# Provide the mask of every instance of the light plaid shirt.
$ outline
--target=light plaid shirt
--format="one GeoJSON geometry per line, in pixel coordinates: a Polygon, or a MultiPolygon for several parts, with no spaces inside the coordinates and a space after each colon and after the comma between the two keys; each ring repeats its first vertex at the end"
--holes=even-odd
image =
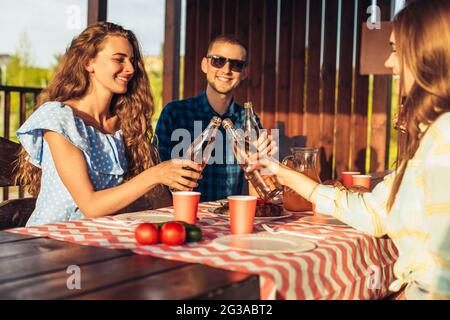
{"type": "Polygon", "coordinates": [[[387,212],[386,206],[396,172],[389,175],[369,193],[359,194],[323,185],[318,188],[317,209],[320,213],[330,214],[355,228],[377,237],[388,235],[394,242],[399,252],[399,257],[393,270],[397,279],[390,287],[391,291],[398,291],[404,284],[408,284],[406,292],[407,299],[426,299],[432,297],[450,298],[450,130],[450,113],[444,113],[427,130],[413,159],[409,161],[391,212],[387,212]]]}

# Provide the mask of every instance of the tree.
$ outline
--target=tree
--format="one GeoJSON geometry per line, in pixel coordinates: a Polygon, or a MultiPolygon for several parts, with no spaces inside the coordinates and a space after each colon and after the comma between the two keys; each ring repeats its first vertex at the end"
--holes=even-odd
{"type": "MultiPolygon", "coordinates": [[[[26,33],[23,33],[20,37],[18,46],[15,53],[11,57],[8,63],[6,73],[6,86],[35,87],[42,88],[47,86],[49,80],[53,73],[54,70],[36,67],[33,62],[31,43],[26,33]]],[[[15,138],[15,133],[19,126],[20,102],[20,95],[17,93],[12,93],[11,98],[10,137],[15,138]]],[[[26,106],[27,114],[29,114],[33,111],[34,98],[32,94],[26,94],[26,106]]]]}

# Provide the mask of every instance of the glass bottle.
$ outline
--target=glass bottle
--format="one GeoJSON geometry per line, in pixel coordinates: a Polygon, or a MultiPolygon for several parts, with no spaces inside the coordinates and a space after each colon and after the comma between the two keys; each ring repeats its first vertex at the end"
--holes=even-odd
{"type": "MultiPolygon", "coordinates": [[[[197,137],[194,140],[188,148],[183,158],[184,159],[188,159],[201,165],[202,171],[209,160],[211,156],[214,143],[217,133],[222,121],[218,116],[214,116],[208,125],[202,133],[197,137]]],[[[183,167],[187,170],[194,171],[191,167],[183,167]]],[[[170,188],[171,191],[177,191],[173,188],[170,188]]],[[[186,179],[192,180],[194,179],[187,178],[186,179]]]]}
{"type": "Polygon", "coordinates": [[[250,142],[249,146],[254,142],[258,140],[260,136],[260,129],[256,121],[251,102],[245,102],[244,105],[245,114],[242,129],[244,133],[245,138],[250,142]]]}
{"type": "Polygon", "coordinates": [[[246,136],[235,129],[231,120],[228,118],[222,121],[222,125],[233,140],[233,152],[239,164],[244,171],[245,177],[253,186],[261,199],[266,200],[271,200],[282,192],[282,188],[275,176],[267,175],[262,175],[260,171],[256,170],[250,173],[245,171],[249,165],[249,152],[250,148],[249,141],[246,136]]]}
{"type": "Polygon", "coordinates": [[[196,138],[194,140],[188,148],[184,157],[184,159],[189,159],[197,163],[202,165],[202,169],[205,167],[211,156],[214,143],[217,133],[222,121],[218,116],[214,116],[208,125],[202,133],[196,138]]]}
{"type": "MultiPolygon", "coordinates": [[[[283,159],[282,163],[287,166],[295,170],[304,174],[314,180],[320,183],[319,172],[317,164],[319,148],[295,147],[291,149],[291,155],[283,159]]],[[[283,205],[286,210],[293,211],[314,211],[313,204],[290,188],[285,186],[283,193],[283,205]]]]}

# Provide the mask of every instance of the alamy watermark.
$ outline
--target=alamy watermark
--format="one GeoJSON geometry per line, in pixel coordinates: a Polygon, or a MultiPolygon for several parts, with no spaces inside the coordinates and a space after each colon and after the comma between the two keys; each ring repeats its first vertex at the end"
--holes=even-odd
{"type": "Polygon", "coordinates": [[[375,5],[372,5],[367,8],[366,13],[370,15],[366,22],[367,28],[370,30],[377,29],[381,29],[381,10],[379,6],[375,5]]]}
{"type": "Polygon", "coordinates": [[[81,270],[79,266],[77,265],[71,265],[67,267],[66,273],[70,275],[68,278],[66,282],[67,289],[72,290],[80,290],[81,288],[81,270]]]}
{"type": "Polygon", "coordinates": [[[82,21],[81,13],[81,9],[80,6],[76,5],[71,5],[67,7],[66,12],[67,15],[66,26],[69,30],[80,30],[82,27],[81,21],[82,21]]]}
{"type": "Polygon", "coordinates": [[[381,288],[381,283],[382,273],[380,267],[374,265],[370,265],[368,269],[366,271],[366,277],[367,275],[366,282],[366,287],[371,290],[377,290],[381,288]]]}
{"type": "MultiPolygon", "coordinates": [[[[214,164],[225,164],[229,165],[234,164],[245,165],[254,164],[259,160],[258,153],[265,150],[258,149],[257,142],[259,137],[265,136],[268,142],[272,141],[279,147],[279,129],[271,129],[270,131],[265,129],[260,129],[259,136],[254,130],[247,134],[249,144],[246,144],[243,138],[245,134],[243,130],[238,128],[236,132],[241,139],[236,143],[228,133],[224,134],[219,130],[215,137],[214,143],[210,151],[211,155],[205,164],[209,165],[214,164]],[[246,155],[244,156],[236,156],[234,150],[239,155],[246,155]]],[[[186,129],[180,128],[173,131],[171,137],[171,142],[178,142],[172,149],[171,154],[171,159],[181,159],[186,158],[187,152],[190,145],[193,140],[190,131],[186,129]]],[[[193,137],[197,137],[202,134],[202,121],[194,121],[193,137]]],[[[279,160],[279,152],[270,154],[271,158],[279,160]]],[[[261,174],[271,174],[262,167],[261,174]]],[[[199,159],[203,159],[203,155],[201,153],[199,159]]],[[[198,159],[191,159],[200,163],[198,159]]]]}

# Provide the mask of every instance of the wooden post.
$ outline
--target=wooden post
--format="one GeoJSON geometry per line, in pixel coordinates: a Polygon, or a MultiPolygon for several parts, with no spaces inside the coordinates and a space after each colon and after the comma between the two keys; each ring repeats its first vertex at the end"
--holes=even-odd
{"type": "MultiPolygon", "coordinates": [[[[263,61],[261,89],[262,99],[261,104],[264,111],[260,113],[260,118],[263,125],[266,129],[274,128],[274,116],[276,100],[276,95],[274,79],[276,79],[276,42],[277,20],[277,14],[276,16],[278,2],[275,0],[264,1],[263,22],[263,58],[262,56],[263,61]]],[[[249,53],[254,55],[259,53],[249,53]]]]}
{"type": "Polygon", "coordinates": [[[186,0],[186,16],[185,39],[184,73],[183,98],[189,97],[193,96],[197,94],[195,88],[195,81],[196,69],[198,68],[198,64],[196,60],[197,36],[197,0],[186,0]]]}
{"type": "Polygon", "coordinates": [[[274,110],[276,127],[279,127],[280,123],[285,128],[289,118],[289,102],[291,83],[290,78],[292,43],[292,27],[293,15],[292,17],[293,4],[293,0],[282,0],[280,6],[280,23],[278,57],[278,70],[276,82],[276,109],[274,110]]]}
{"type": "MultiPolygon", "coordinates": [[[[349,167],[350,141],[350,137],[351,117],[353,68],[352,64],[353,56],[353,46],[354,24],[353,19],[342,19],[341,23],[340,38],[340,49],[338,87],[337,109],[336,122],[336,129],[335,143],[336,147],[335,164],[335,169],[339,179],[341,172],[348,171],[349,167]]],[[[342,1],[342,16],[349,15],[353,16],[355,5],[354,1],[342,1]]]]}
{"type": "Polygon", "coordinates": [[[321,74],[322,96],[321,102],[320,133],[320,158],[321,180],[327,180],[333,178],[332,166],[333,160],[334,129],[335,117],[336,81],[336,66],[338,23],[338,10],[339,0],[330,0],[325,3],[325,11],[323,53],[323,61],[321,74]]]}
{"type": "MultiPolygon", "coordinates": [[[[373,93],[373,101],[371,125],[370,156],[370,172],[378,172],[386,170],[387,163],[386,162],[387,156],[389,152],[389,144],[387,132],[387,127],[388,123],[387,119],[390,114],[391,91],[389,77],[385,75],[378,76],[374,76],[373,93]]],[[[389,20],[391,15],[391,0],[378,0],[377,4],[381,9],[381,20],[389,20]]]]}
{"type": "Polygon", "coordinates": [[[163,55],[163,88],[162,92],[163,98],[163,105],[165,105],[171,101],[179,98],[180,70],[180,44],[181,22],[181,0],[166,0],[165,27],[165,37],[163,55]]]}
{"type": "Polygon", "coordinates": [[[368,15],[366,12],[367,7],[371,4],[371,0],[364,0],[359,1],[358,8],[356,30],[357,34],[356,39],[356,50],[355,78],[354,103],[354,109],[352,117],[352,121],[351,134],[352,138],[351,151],[351,164],[348,169],[353,171],[354,170],[366,173],[367,134],[367,129],[368,123],[367,119],[368,115],[369,78],[368,75],[361,75],[359,71],[360,71],[361,58],[360,54],[362,43],[362,27],[366,22],[368,15]]]}
{"type": "Polygon", "coordinates": [[[88,25],[89,25],[102,21],[106,21],[107,19],[107,0],[88,0],[88,25]]]}
{"type": "MultiPolygon", "coordinates": [[[[249,47],[249,40],[250,22],[251,18],[250,17],[250,0],[238,0],[237,13],[236,17],[238,22],[236,26],[235,34],[238,39],[248,47],[249,47]]],[[[234,93],[234,97],[235,101],[241,105],[248,100],[248,80],[242,82],[234,93]]],[[[249,52],[250,57],[255,53],[249,52]]]]}
{"type": "Polygon", "coordinates": [[[305,46],[306,28],[307,2],[306,0],[296,0],[293,4],[292,16],[293,14],[292,37],[291,68],[290,81],[289,116],[288,124],[286,126],[287,135],[292,136],[298,136],[302,135],[303,131],[304,102],[305,76],[305,54],[306,50],[305,46]]]}
{"type": "Polygon", "coordinates": [[[320,108],[319,104],[320,100],[320,72],[321,40],[322,16],[322,0],[310,1],[309,20],[309,29],[307,55],[307,68],[306,111],[303,121],[304,132],[307,137],[307,146],[312,147],[318,147],[320,144],[320,108]]]}
{"type": "Polygon", "coordinates": [[[259,116],[262,110],[261,98],[262,62],[263,36],[262,28],[263,18],[261,12],[263,12],[264,5],[262,1],[258,0],[252,0],[250,14],[251,16],[249,38],[249,57],[248,55],[249,62],[248,93],[248,100],[252,102],[254,110],[259,116]]]}

